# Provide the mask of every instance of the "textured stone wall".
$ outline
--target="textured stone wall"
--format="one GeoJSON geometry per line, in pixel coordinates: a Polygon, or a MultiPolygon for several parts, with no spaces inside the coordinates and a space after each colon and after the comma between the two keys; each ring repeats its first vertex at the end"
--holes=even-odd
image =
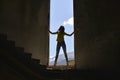
{"type": "Polygon", "coordinates": [[[120,53],[119,47],[120,43],[120,21],[120,12],[119,10],[120,6],[118,1],[116,0],[74,0],[74,8],[75,24],[75,28],[76,32],[75,37],[75,43],[76,67],[82,69],[102,69],[100,68],[109,69],[119,69],[120,65],[120,57],[119,59],[120,53]]]}
{"type": "Polygon", "coordinates": [[[4,33],[8,35],[8,39],[17,41],[16,42],[16,46],[19,46],[24,47],[26,52],[28,52],[32,53],[33,56],[32,57],[39,59],[40,59],[42,64],[47,64],[48,58],[45,57],[48,57],[48,32],[47,30],[49,22],[49,0],[0,0],[0,33],[4,33]]]}

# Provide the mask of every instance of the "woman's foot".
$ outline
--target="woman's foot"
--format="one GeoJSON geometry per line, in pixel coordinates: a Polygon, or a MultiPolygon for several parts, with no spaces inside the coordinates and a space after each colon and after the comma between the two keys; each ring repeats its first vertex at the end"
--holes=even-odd
{"type": "Polygon", "coordinates": [[[69,66],[69,63],[67,61],[67,66],[69,66]]]}

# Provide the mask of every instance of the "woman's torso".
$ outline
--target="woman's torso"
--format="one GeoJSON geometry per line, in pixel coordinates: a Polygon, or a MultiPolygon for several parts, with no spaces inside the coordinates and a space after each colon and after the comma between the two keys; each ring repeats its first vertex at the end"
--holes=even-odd
{"type": "Polygon", "coordinates": [[[64,41],[64,37],[65,33],[58,32],[57,35],[58,33],[57,38],[58,43],[59,42],[63,42],[64,41]]]}

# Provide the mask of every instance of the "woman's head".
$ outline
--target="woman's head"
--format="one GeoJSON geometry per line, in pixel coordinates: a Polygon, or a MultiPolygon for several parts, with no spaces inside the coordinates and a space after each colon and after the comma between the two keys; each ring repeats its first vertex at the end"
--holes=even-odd
{"type": "Polygon", "coordinates": [[[65,30],[64,26],[61,25],[58,31],[62,32],[63,34],[65,30]]]}

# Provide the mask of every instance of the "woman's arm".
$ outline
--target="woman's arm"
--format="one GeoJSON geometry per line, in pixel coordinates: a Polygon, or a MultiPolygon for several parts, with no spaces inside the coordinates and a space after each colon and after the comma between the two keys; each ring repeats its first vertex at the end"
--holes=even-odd
{"type": "Polygon", "coordinates": [[[75,33],[73,32],[70,34],[64,33],[66,34],[64,35],[71,36],[75,33]]]}
{"type": "Polygon", "coordinates": [[[49,29],[49,33],[53,34],[57,34],[59,32],[51,32],[49,29]]]}

